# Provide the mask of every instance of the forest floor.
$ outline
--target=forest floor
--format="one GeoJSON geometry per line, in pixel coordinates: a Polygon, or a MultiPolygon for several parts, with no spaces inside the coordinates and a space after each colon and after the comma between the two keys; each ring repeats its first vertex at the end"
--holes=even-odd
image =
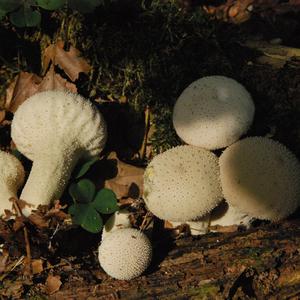
{"type": "MultiPolygon", "coordinates": [[[[0,23],[0,36],[7,41],[0,48],[0,98],[1,102],[0,121],[0,145],[2,150],[11,151],[15,148],[10,136],[10,127],[14,112],[27,97],[41,90],[64,87],[91,99],[100,109],[108,124],[108,142],[101,160],[92,166],[84,176],[94,182],[97,188],[109,187],[116,193],[120,205],[132,210],[132,223],[137,229],[154,220],[151,235],[154,247],[154,256],[150,267],[144,275],[129,282],[112,279],[100,268],[97,257],[97,249],[102,235],[90,233],[72,224],[64,206],[58,204],[53,210],[41,209],[39,218],[32,219],[0,220],[0,299],[300,299],[300,213],[297,212],[286,220],[276,223],[258,222],[249,230],[229,228],[199,237],[191,237],[187,228],[172,229],[146,212],[141,196],[143,171],[149,160],[156,154],[180,143],[172,127],[171,114],[174,102],[187,85],[200,77],[217,74],[232,77],[244,85],[252,96],[256,107],[254,122],[247,135],[252,136],[268,136],[283,143],[300,158],[300,14],[291,12],[275,16],[254,15],[245,23],[233,24],[212,20],[199,11],[184,12],[171,1],[149,1],[148,7],[137,6],[135,0],[98,8],[95,13],[86,17],[76,14],[45,15],[45,20],[40,29],[15,29],[7,22],[0,23]]],[[[71,203],[67,191],[59,201],[63,205],[71,203]]],[[[28,174],[31,164],[25,157],[20,157],[28,174]]]]}

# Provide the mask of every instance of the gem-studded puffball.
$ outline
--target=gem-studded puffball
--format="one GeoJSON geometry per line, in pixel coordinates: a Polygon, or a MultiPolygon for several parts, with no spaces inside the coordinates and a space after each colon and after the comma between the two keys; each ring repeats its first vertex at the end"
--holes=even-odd
{"type": "MultiPolygon", "coordinates": [[[[46,205],[60,197],[64,189],[67,184],[72,171],[77,162],[81,159],[88,159],[99,154],[103,150],[106,139],[106,125],[102,115],[90,102],[79,95],[68,92],[56,90],[51,90],[35,94],[21,104],[14,116],[12,123],[12,137],[19,151],[33,161],[33,165],[29,176],[21,195],[21,199],[31,204],[36,208],[40,204],[46,205]]],[[[31,210],[26,207],[23,211],[26,215],[30,214],[31,210]]]]}
{"type": "Polygon", "coordinates": [[[300,203],[300,164],[295,155],[282,144],[276,141],[263,137],[249,137],[235,143],[226,149],[222,154],[219,161],[220,165],[221,180],[223,192],[225,198],[229,204],[252,217],[260,219],[265,219],[275,221],[286,217],[295,211],[300,203]]]}
{"type": "Polygon", "coordinates": [[[188,145],[174,147],[154,157],[147,167],[144,176],[144,199],[148,209],[155,215],[163,220],[186,222],[202,216],[211,211],[222,199],[221,184],[220,186],[218,158],[208,150],[188,145]]]}
{"type": "Polygon", "coordinates": [[[252,123],[255,109],[254,104],[250,95],[246,89],[238,82],[230,78],[222,76],[208,76],[195,81],[185,89],[177,100],[173,110],[173,124],[177,134],[185,143],[211,150],[222,148],[227,146],[238,140],[248,130],[252,123]]]}
{"type": "Polygon", "coordinates": [[[0,215],[2,215],[5,209],[11,210],[12,206],[12,202],[8,201],[12,197],[16,197],[18,189],[20,188],[24,181],[25,174],[24,169],[20,161],[14,156],[10,154],[0,150],[0,215]]]}
{"type": "Polygon", "coordinates": [[[122,280],[129,280],[139,276],[145,271],[151,262],[152,254],[152,247],[150,242],[146,235],[136,229],[128,228],[123,229],[118,229],[111,233],[104,239],[99,247],[99,254],[98,256],[100,264],[104,271],[109,275],[114,278],[122,280]]]}

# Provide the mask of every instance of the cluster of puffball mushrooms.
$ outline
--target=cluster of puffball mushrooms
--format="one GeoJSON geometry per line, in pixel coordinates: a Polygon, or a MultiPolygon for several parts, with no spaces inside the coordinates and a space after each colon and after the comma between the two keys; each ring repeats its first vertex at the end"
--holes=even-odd
{"type": "MultiPolygon", "coordinates": [[[[189,224],[192,234],[204,234],[217,225],[223,226],[242,225],[249,228],[253,219],[276,221],[285,218],[297,209],[300,199],[300,164],[295,155],[279,142],[265,137],[249,137],[239,140],[249,129],[253,120],[255,109],[251,96],[243,86],[234,80],[223,76],[208,76],[195,81],[185,89],[176,102],[173,111],[173,124],[176,132],[185,145],[177,146],[154,157],[147,167],[144,176],[144,200],[147,207],[158,218],[171,222],[174,226],[184,223],[189,224]],[[212,150],[224,149],[219,158],[212,150]]],[[[48,91],[33,95],[19,107],[12,122],[12,137],[19,151],[33,162],[31,171],[20,196],[28,205],[21,210],[26,217],[40,205],[47,205],[61,196],[69,180],[71,172],[78,161],[97,156],[103,150],[107,135],[105,122],[101,114],[89,102],[78,95],[60,91],[48,91]]],[[[106,222],[102,235],[102,241],[99,247],[99,261],[103,269],[111,276],[118,279],[129,280],[142,274],[150,264],[152,253],[151,243],[146,235],[131,226],[128,210],[119,210],[106,222]]],[[[17,196],[17,192],[24,182],[24,170],[20,162],[13,156],[4,152],[0,152],[0,215],[13,207],[9,199],[17,196]]]]}

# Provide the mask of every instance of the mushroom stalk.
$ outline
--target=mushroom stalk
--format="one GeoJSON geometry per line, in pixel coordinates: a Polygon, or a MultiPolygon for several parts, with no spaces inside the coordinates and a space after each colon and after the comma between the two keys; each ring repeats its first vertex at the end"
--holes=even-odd
{"type": "Polygon", "coordinates": [[[32,209],[36,209],[38,205],[47,205],[52,201],[60,198],[68,182],[72,172],[80,157],[79,150],[73,150],[74,146],[67,146],[63,148],[60,146],[50,151],[51,155],[50,157],[44,156],[41,158],[38,156],[34,159],[31,171],[28,179],[22,191],[20,198],[30,204],[30,206],[23,209],[23,215],[29,215],[32,209]]]}

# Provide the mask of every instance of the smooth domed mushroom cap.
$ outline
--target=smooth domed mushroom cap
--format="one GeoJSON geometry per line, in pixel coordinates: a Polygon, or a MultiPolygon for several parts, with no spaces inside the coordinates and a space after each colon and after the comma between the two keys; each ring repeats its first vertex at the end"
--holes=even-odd
{"type": "Polygon", "coordinates": [[[155,215],[164,220],[185,222],[203,216],[214,208],[222,200],[222,194],[219,176],[218,158],[210,151],[192,146],[185,145],[176,147],[156,156],[150,163],[146,169],[144,176],[144,199],[148,209],[155,215]]]}
{"type": "Polygon", "coordinates": [[[84,158],[96,155],[100,153],[104,147],[106,140],[106,124],[102,116],[94,107],[91,103],[79,95],[58,90],[52,90],[35,94],[28,99],[19,107],[14,116],[12,124],[12,137],[19,151],[33,161],[37,155],[45,154],[51,156],[49,149],[56,147],[70,149],[74,152],[82,150],[84,158]]]}
{"type": "Polygon", "coordinates": [[[243,212],[255,218],[271,220],[279,220],[293,213],[299,205],[300,197],[300,164],[295,155],[279,142],[263,137],[250,137],[237,142],[226,149],[220,157],[220,167],[222,188],[224,196],[228,203],[243,212]]]}
{"type": "Polygon", "coordinates": [[[249,128],[252,123],[255,109],[254,104],[250,95],[244,87],[236,81],[230,78],[222,76],[208,76],[195,81],[185,89],[178,99],[174,107],[173,114],[173,125],[179,137],[186,143],[192,145],[201,147],[212,150],[225,147],[237,141],[249,128]]]}
{"type": "Polygon", "coordinates": [[[127,228],[114,231],[104,239],[99,247],[99,261],[101,266],[108,275],[117,279],[125,280],[129,280],[139,276],[146,270],[150,263],[152,256],[152,249],[150,241],[143,233],[136,229],[127,228]]]}
{"type": "Polygon", "coordinates": [[[21,163],[17,158],[10,154],[0,150],[0,215],[4,212],[5,208],[9,210],[12,208],[12,202],[8,201],[12,197],[16,197],[16,193],[23,183],[25,175],[24,169],[21,163]]]}

